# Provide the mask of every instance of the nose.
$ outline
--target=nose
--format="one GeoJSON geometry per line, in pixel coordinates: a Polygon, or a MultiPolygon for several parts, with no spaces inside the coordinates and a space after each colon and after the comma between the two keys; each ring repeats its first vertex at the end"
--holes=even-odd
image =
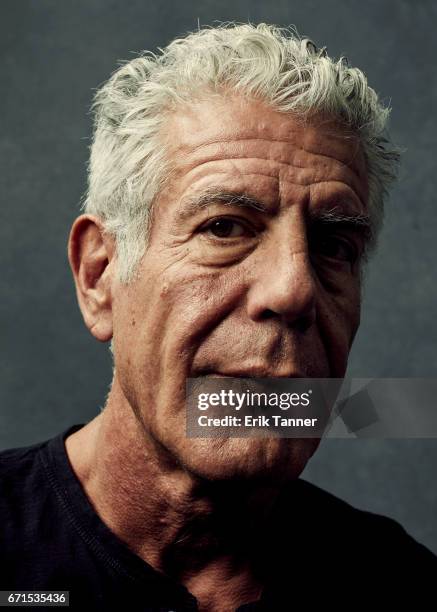
{"type": "Polygon", "coordinates": [[[250,318],[256,322],[275,317],[288,325],[304,331],[314,323],[316,316],[316,283],[308,251],[306,236],[292,240],[289,235],[280,237],[261,254],[253,271],[253,280],[247,295],[247,311],[250,318]]]}

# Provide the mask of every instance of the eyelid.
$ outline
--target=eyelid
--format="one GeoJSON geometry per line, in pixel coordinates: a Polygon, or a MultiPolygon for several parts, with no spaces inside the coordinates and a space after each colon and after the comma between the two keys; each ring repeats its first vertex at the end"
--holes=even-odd
{"type": "Polygon", "coordinates": [[[209,229],[212,224],[217,221],[222,220],[226,220],[238,223],[242,226],[249,232],[253,235],[260,230],[256,230],[250,222],[250,221],[245,218],[239,217],[229,214],[221,214],[209,218],[205,221],[198,227],[197,232],[204,232],[209,229]]]}
{"type": "Polygon", "coordinates": [[[352,263],[356,261],[358,254],[357,249],[354,243],[342,237],[339,237],[335,235],[332,237],[335,238],[350,251],[352,263]]]}
{"type": "Polygon", "coordinates": [[[359,232],[359,229],[349,225],[345,226],[339,222],[340,223],[334,223],[319,221],[321,222],[315,222],[308,227],[308,236],[315,236],[334,237],[350,242],[355,243],[356,239],[360,239],[361,232],[359,232]]]}
{"type": "Polygon", "coordinates": [[[335,240],[346,248],[350,252],[350,256],[344,258],[336,257],[324,254],[321,255],[322,257],[336,261],[348,262],[353,265],[359,258],[359,250],[353,241],[349,240],[343,236],[339,236],[336,232],[325,236],[326,240],[335,240]]]}

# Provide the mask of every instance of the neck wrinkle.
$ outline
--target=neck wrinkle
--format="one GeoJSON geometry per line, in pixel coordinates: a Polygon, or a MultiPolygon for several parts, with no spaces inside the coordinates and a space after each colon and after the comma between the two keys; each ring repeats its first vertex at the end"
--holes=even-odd
{"type": "Polygon", "coordinates": [[[220,580],[240,574],[257,573],[257,553],[269,539],[269,525],[274,524],[273,515],[280,488],[252,482],[216,481],[203,481],[187,471],[160,445],[142,427],[115,380],[104,410],[92,422],[65,440],[67,452],[74,470],[96,512],[113,533],[135,553],[154,568],[183,583],[189,582],[202,573],[220,575],[220,580]]]}

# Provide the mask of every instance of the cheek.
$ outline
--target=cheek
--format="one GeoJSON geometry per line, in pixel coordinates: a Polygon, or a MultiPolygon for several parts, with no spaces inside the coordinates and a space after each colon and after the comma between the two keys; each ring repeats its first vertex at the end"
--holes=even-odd
{"type": "Polygon", "coordinates": [[[115,315],[114,332],[114,342],[117,370],[121,367],[130,372],[130,378],[145,379],[157,386],[172,372],[173,377],[185,378],[191,366],[193,355],[204,337],[234,308],[241,296],[241,288],[235,273],[231,274],[222,270],[192,270],[185,272],[180,268],[176,270],[169,270],[127,293],[119,300],[115,315]]]}
{"type": "Polygon", "coordinates": [[[190,376],[195,355],[204,338],[236,304],[237,292],[233,283],[219,271],[192,273],[184,275],[180,272],[174,279],[168,272],[153,286],[144,303],[126,304],[124,310],[126,315],[124,327],[126,334],[120,329],[116,357],[122,361],[116,361],[117,373],[124,394],[135,413],[139,414],[156,438],[168,444],[180,438],[180,432],[184,432],[186,378],[190,376]],[[135,319],[135,327],[130,323],[135,319]]]}
{"type": "Polygon", "coordinates": [[[180,277],[172,284],[168,283],[168,288],[163,299],[170,307],[166,323],[167,327],[166,334],[162,346],[163,350],[161,354],[166,365],[170,366],[173,362],[182,360],[186,365],[187,369],[191,367],[195,353],[205,337],[209,335],[213,329],[235,309],[241,300],[244,292],[236,269],[232,272],[225,270],[201,270],[182,279],[180,277]]]}
{"type": "Polygon", "coordinates": [[[329,376],[342,378],[347,368],[347,361],[351,346],[360,322],[360,309],[361,301],[359,284],[353,282],[344,291],[334,294],[322,293],[318,303],[318,322],[319,332],[326,350],[331,371],[329,376]]]}

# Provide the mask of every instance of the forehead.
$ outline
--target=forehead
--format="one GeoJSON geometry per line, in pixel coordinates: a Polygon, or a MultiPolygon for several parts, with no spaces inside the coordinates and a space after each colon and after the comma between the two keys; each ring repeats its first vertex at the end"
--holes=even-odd
{"type": "Polygon", "coordinates": [[[365,160],[358,136],[334,120],[320,115],[304,120],[292,114],[277,111],[260,101],[246,99],[241,96],[224,97],[214,96],[178,110],[169,116],[164,135],[173,169],[171,185],[182,194],[205,185],[213,180],[226,180],[226,175],[241,178],[240,183],[249,184],[266,192],[274,199],[287,184],[304,187],[319,185],[326,190],[346,186],[354,191],[363,205],[367,203],[368,193],[367,172],[365,160]]]}

